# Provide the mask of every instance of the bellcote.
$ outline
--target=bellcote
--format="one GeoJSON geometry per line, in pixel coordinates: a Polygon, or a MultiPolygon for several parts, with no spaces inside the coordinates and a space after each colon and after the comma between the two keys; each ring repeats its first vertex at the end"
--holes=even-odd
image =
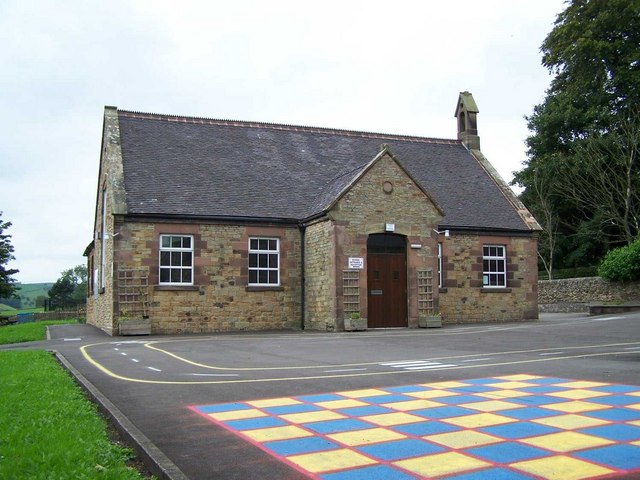
{"type": "Polygon", "coordinates": [[[460,92],[454,116],[457,118],[458,132],[458,138],[469,150],[480,150],[480,139],[477,128],[477,114],[479,111],[471,93],[466,92],[460,92]]]}

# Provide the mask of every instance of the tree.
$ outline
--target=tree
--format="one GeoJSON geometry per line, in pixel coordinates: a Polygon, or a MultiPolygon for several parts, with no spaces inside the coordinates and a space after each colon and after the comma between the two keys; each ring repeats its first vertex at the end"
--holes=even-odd
{"type": "Polygon", "coordinates": [[[541,48],[543,64],[554,76],[544,99],[527,119],[532,134],[527,140],[528,158],[524,168],[515,174],[514,183],[525,188],[521,199],[533,212],[546,212],[557,219],[557,240],[552,253],[562,266],[595,264],[613,245],[630,243],[638,233],[637,221],[640,210],[637,193],[640,174],[640,165],[637,159],[639,117],[637,106],[640,100],[640,0],[572,0],[559,16],[541,48]],[[539,191],[539,178],[545,178],[543,191],[539,191]]]}
{"type": "Polygon", "coordinates": [[[63,271],[60,278],[54,284],[48,293],[53,309],[59,309],[72,308],[84,304],[86,300],[87,284],[87,268],[83,265],[79,265],[73,268],[63,271]]]}
{"type": "Polygon", "coordinates": [[[16,290],[18,289],[12,276],[20,271],[16,269],[8,269],[4,266],[16,258],[13,256],[14,248],[11,243],[11,235],[5,234],[4,231],[13,225],[11,222],[3,222],[1,217],[3,212],[0,210],[0,298],[9,298],[15,295],[16,290]]]}

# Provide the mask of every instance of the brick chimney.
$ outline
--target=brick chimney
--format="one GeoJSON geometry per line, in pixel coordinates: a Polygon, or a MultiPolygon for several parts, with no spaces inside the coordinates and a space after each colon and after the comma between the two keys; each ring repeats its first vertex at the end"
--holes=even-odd
{"type": "Polygon", "coordinates": [[[458,132],[458,139],[470,150],[480,150],[480,138],[477,129],[477,114],[479,111],[471,93],[466,92],[460,92],[454,116],[457,118],[458,132]]]}

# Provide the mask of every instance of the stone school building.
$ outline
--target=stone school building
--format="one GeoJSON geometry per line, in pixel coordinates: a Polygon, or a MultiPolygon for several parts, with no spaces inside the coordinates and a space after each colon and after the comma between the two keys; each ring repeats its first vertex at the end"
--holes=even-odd
{"type": "Polygon", "coordinates": [[[359,317],[370,328],[417,327],[420,318],[440,313],[443,323],[528,320],[537,318],[537,234],[539,225],[481,153],[477,125],[478,109],[470,92],[462,92],[456,104],[457,139],[439,139],[320,128],[151,114],[105,107],[93,240],[85,250],[90,273],[86,321],[113,335],[125,334],[132,325],[141,333],[163,334],[282,329],[344,330],[346,321],[359,317]]]}

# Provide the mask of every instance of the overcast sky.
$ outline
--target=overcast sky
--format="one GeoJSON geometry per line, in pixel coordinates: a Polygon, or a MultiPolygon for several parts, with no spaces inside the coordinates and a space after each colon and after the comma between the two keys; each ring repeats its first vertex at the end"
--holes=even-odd
{"type": "Polygon", "coordinates": [[[55,281],[63,270],[85,262],[82,253],[92,238],[103,108],[106,104],[129,110],[326,127],[447,138],[456,138],[455,107],[459,91],[471,91],[479,107],[478,126],[483,152],[508,182],[525,158],[526,116],[543,98],[551,77],[541,65],[539,47],[564,5],[560,0],[447,1],[242,1],[0,0],[0,209],[3,221],[10,221],[16,260],[8,265],[21,271],[14,278],[23,283],[55,281]]]}

